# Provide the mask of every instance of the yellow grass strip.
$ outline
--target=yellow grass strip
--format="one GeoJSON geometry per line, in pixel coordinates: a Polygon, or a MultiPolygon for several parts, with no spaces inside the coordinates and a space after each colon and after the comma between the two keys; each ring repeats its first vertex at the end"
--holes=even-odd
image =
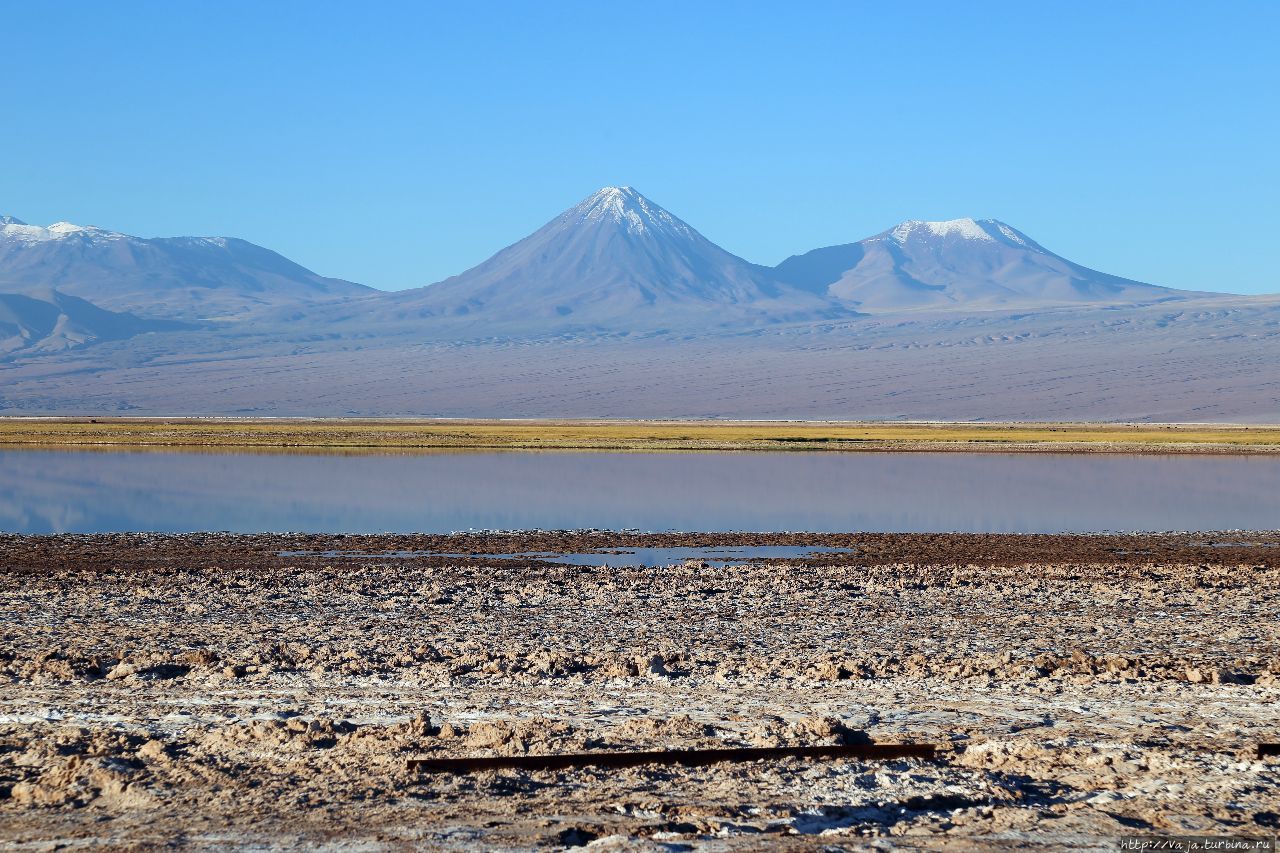
{"type": "Polygon", "coordinates": [[[926,424],[827,422],[536,421],[384,420],[60,419],[0,419],[0,447],[111,447],[275,448],[373,450],[450,449],[785,450],[1008,450],[1162,452],[1280,452],[1280,426],[1072,424],[926,424]]]}

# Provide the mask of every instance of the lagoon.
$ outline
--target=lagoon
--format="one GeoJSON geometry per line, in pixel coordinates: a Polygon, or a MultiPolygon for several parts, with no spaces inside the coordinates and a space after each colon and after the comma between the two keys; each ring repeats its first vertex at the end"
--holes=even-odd
{"type": "Polygon", "coordinates": [[[1280,456],[923,452],[473,452],[372,455],[32,450],[0,450],[0,531],[16,533],[225,530],[239,532],[450,532],[477,529],[638,529],[644,531],[719,531],[1052,532],[1271,529],[1280,527],[1280,456]]]}

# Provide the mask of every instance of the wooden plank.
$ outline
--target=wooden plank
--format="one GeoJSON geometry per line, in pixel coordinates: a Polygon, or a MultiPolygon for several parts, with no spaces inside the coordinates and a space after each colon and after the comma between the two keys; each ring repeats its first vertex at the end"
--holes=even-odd
{"type": "Polygon", "coordinates": [[[554,755],[526,755],[409,759],[408,766],[411,771],[438,773],[463,773],[502,769],[543,770],[567,769],[591,766],[610,768],[623,768],[650,765],[698,766],[724,762],[746,762],[795,758],[815,760],[827,759],[880,760],[906,758],[935,759],[937,750],[935,744],[857,744],[790,747],[738,748],[614,752],[571,753],[554,755]]]}

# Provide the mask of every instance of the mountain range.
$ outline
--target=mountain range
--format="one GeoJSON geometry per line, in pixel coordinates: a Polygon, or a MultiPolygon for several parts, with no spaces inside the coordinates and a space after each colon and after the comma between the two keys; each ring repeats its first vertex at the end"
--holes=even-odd
{"type": "Polygon", "coordinates": [[[745,260],[712,243],[694,228],[630,187],[605,187],[564,212],[538,230],[471,269],[432,285],[391,293],[316,274],[270,250],[239,239],[222,237],[143,238],[62,222],[41,228],[7,216],[0,219],[0,291],[34,296],[55,289],[109,310],[130,312],[145,318],[232,324],[249,318],[307,323],[338,331],[363,325],[448,333],[467,328],[523,337],[579,331],[629,332],[712,327],[722,329],[852,318],[861,314],[929,310],[1031,309],[1070,304],[1148,304],[1204,296],[1096,272],[1052,253],[1021,232],[997,220],[908,221],[858,242],[812,250],[769,268],[745,260]]]}
{"type": "Polygon", "coordinates": [[[38,296],[52,289],[87,300],[108,310],[133,312],[143,317],[188,320],[223,320],[244,317],[266,309],[367,296],[377,291],[365,286],[318,275],[272,251],[240,239],[219,237],[141,238],[95,227],[59,222],[45,227],[29,225],[9,215],[0,217],[0,291],[38,296]]]}
{"type": "Polygon", "coordinates": [[[910,220],[856,242],[807,251],[770,268],[737,257],[632,188],[606,186],[470,270],[425,287],[388,293],[315,273],[270,250],[232,237],[142,238],[64,222],[41,228],[0,216],[0,412],[56,414],[111,410],[163,414],[719,417],[972,419],[1280,420],[1280,299],[1171,289],[1099,272],[1065,259],[1008,224],[992,219],[910,220]]]}

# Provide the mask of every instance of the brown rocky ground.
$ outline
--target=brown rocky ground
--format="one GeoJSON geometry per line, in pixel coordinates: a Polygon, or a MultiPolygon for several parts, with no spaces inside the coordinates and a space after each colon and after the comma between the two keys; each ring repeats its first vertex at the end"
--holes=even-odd
{"type": "Polygon", "coordinates": [[[587,844],[593,849],[837,849],[889,843],[920,846],[1106,846],[1123,834],[1276,835],[1280,822],[1280,760],[1254,757],[1257,742],[1280,740],[1280,534],[1130,536],[696,535],[559,534],[440,537],[151,535],[0,537],[0,843],[22,847],[93,846],[543,848],[587,844]],[[942,744],[939,761],[811,762],[414,776],[405,769],[409,756],[828,743],[862,737],[942,744]],[[616,569],[460,558],[375,556],[395,551],[513,552],[686,544],[766,544],[851,546],[855,553],[761,565],[616,569]],[[369,554],[365,557],[279,556],[332,550],[369,554]]]}

